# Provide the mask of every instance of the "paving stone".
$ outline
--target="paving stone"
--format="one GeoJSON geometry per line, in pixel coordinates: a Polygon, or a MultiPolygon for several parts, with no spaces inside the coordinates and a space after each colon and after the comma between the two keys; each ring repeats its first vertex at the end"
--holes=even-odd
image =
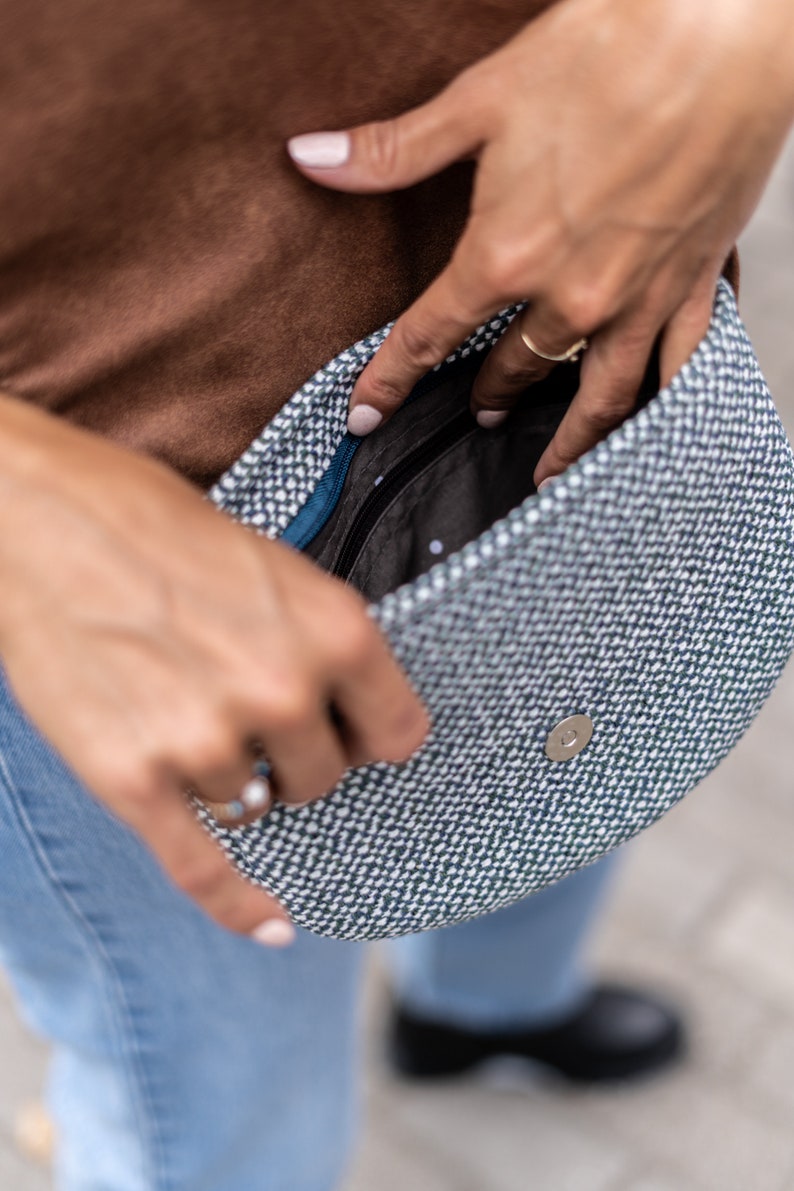
{"type": "Polygon", "coordinates": [[[630,1151],[595,1129],[582,1099],[555,1094],[549,1089],[528,1090],[523,1094],[498,1092],[473,1080],[441,1090],[393,1087],[384,1101],[390,1117],[451,1165],[459,1167],[480,1191],[524,1191],[528,1186],[556,1191],[607,1191],[629,1166],[630,1151]]]}
{"type": "Polygon", "coordinates": [[[792,1170],[792,1137],[790,1127],[771,1123],[762,1109],[747,1107],[743,1091],[706,1078],[694,1069],[678,1078],[658,1081],[646,1089],[636,1088],[592,1098],[591,1115],[612,1127],[613,1131],[635,1150],[706,1191],[781,1191],[792,1170]]]}
{"type": "Polygon", "coordinates": [[[635,846],[625,849],[626,862],[620,877],[619,895],[615,903],[615,914],[639,932],[680,941],[687,935],[692,934],[721,898],[736,876],[738,861],[721,844],[704,835],[694,836],[680,829],[676,816],[668,816],[636,841],[635,846]]]}
{"type": "Polygon", "coordinates": [[[704,943],[709,958],[723,968],[736,982],[752,986],[759,995],[776,1001],[784,1008],[794,1005],[794,891],[759,881],[748,888],[737,892],[728,902],[704,943]]]}
{"type": "Polygon", "coordinates": [[[417,1145],[411,1136],[395,1136],[381,1113],[371,1129],[367,1130],[350,1179],[346,1182],[342,1191],[435,1191],[487,1191],[471,1184],[457,1165],[451,1166],[442,1155],[436,1155],[417,1145]]]}
{"type": "Polygon", "coordinates": [[[662,1174],[651,1174],[633,1178],[617,1191],[700,1191],[694,1183],[684,1182],[677,1176],[669,1176],[662,1174]]]}
{"type": "Polygon", "coordinates": [[[794,1120],[794,1021],[776,1019],[768,1028],[765,1038],[757,1045],[749,1056],[744,1073],[748,1090],[763,1102],[771,1118],[780,1119],[791,1125],[794,1120]]]}
{"type": "Polygon", "coordinates": [[[44,1080],[47,1058],[47,1049],[40,1040],[32,1036],[18,1021],[12,1003],[4,999],[0,1004],[0,1054],[2,1058],[2,1067],[0,1071],[0,1128],[4,1127],[8,1132],[12,1129],[15,1115],[22,1105],[40,1095],[44,1080]]]}
{"type": "MultiPolygon", "coordinates": [[[[749,872],[775,876],[784,886],[790,881],[794,846],[790,820],[794,805],[790,790],[787,795],[783,774],[794,774],[794,740],[789,739],[790,731],[778,751],[780,773],[767,783],[767,775],[759,776],[759,767],[750,761],[751,753],[742,745],[690,797],[683,806],[673,813],[677,817],[686,815],[687,829],[697,833],[730,856],[749,872]]],[[[790,666],[775,697],[788,703],[790,716],[794,716],[794,669],[790,666]]]]}

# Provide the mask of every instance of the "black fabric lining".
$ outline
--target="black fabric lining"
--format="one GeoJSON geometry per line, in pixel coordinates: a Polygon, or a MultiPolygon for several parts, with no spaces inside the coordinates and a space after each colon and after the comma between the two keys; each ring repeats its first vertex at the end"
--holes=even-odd
{"type": "MultiPolygon", "coordinates": [[[[536,491],[532,476],[578,388],[579,367],[567,365],[554,369],[550,376],[521,395],[507,420],[497,429],[482,430],[468,411],[473,380],[484,357],[480,355],[443,374],[434,386],[432,373],[421,385],[425,390],[358,446],[333,515],[305,550],[321,566],[345,579],[372,601],[413,579],[475,538],[536,491]]],[[[655,360],[646,378],[639,404],[644,404],[659,386],[655,360]]]]}

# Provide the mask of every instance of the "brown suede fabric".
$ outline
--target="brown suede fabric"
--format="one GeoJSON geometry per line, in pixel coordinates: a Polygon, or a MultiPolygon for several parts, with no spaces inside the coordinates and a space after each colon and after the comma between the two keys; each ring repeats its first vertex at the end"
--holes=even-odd
{"type": "Polygon", "coordinates": [[[503,41],[542,5],[538,0],[336,0],[292,0],[285,4],[253,0],[8,0],[0,11],[0,161],[0,387],[172,464],[203,486],[219,475],[303,380],[338,351],[402,311],[447,259],[465,216],[470,172],[465,166],[393,197],[343,196],[312,186],[292,169],[283,144],[293,134],[389,116],[431,96],[463,67],[503,41]]]}
{"type": "Polygon", "coordinates": [[[295,389],[333,354],[402,311],[446,261],[465,218],[471,170],[462,165],[410,190],[390,196],[349,196],[323,191],[296,174],[283,147],[289,135],[387,117],[430,97],[460,70],[507,39],[548,0],[335,0],[292,0],[285,4],[248,0],[8,0],[0,8],[0,161],[0,388],[137,449],[156,455],[205,487],[229,464],[295,389]]]}

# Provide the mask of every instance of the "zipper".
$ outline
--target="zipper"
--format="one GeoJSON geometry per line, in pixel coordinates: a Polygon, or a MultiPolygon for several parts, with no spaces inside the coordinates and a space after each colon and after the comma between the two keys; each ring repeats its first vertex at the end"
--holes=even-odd
{"type": "MultiPolygon", "coordinates": [[[[364,440],[360,437],[347,433],[341,442],[329,467],[307,503],[287,527],[281,538],[299,550],[304,550],[322,530],[335,509],[345,484],[350,466],[357,449],[364,440]]],[[[463,365],[471,367],[471,361],[465,359],[443,364],[420,379],[403,404],[408,405],[443,382],[451,374],[464,370],[463,365]]]]}
{"type": "Polygon", "coordinates": [[[477,425],[475,418],[467,407],[438,430],[415,451],[397,464],[372,491],[362,504],[343,542],[330,573],[344,580],[348,578],[369,535],[380,517],[399,491],[425,469],[427,465],[475,430],[477,425]]]}
{"type": "Polygon", "coordinates": [[[336,506],[341,495],[353,457],[362,440],[358,437],[347,434],[342,441],[333,460],[331,465],[309,501],[288,526],[282,536],[282,540],[286,541],[299,550],[303,550],[317,535],[326,523],[336,506]]]}

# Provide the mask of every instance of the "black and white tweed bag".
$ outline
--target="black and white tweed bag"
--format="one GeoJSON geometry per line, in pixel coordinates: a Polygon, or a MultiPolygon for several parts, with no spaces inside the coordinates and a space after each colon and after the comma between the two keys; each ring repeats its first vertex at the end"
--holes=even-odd
{"type": "MultiPolygon", "coordinates": [[[[672,383],[539,495],[530,490],[508,513],[452,551],[433,538],[429,569],[411,561],[408,580],[375,600],[371,611],[432,714],[433,734],[413,759],[403,766],[376,764],[350,772],[328,797],[301,810],[278,807],[254,826],[230,829],[204,819],[240,870],[278,895],[296,923],[322,934],[355,940],[386,937],[460,921],[520,899],[602,856],[656,820],[712,770],[746,731],[794,649],[794,464],[790,448],[727,284],[722,281],[707,337],[672,383]]],[[[386,328],[344,352],[304,385],[210,493],[217,505],[272,536],[282,535],[301,546],[323,525],[327,552],[356,441],[345,435],[346,409],[354,380],[386,335],[386,328]]],[[[481,327],[438,372],[439,380],[492,346],[514,310],[481,327]]],[[[400,503],[382,506],[389,543],[411,518],[422,534],[421,491],[412,514],[400,503]]],[[[454,447],[446,473],[420,469],[419,487],[431,501],[457,473],[454,447]]],[[[359,483],[374,488],[382,482],[376,452],[359,472],[359,483]]],[[[415,397],[405,416],[415,425],[432,395],[415,397]]],[[[354,519],[361,521],[362,496],[351,489],[354,519]]],[[[466,442],[482,441],[475,427],[466,442]]]]}

